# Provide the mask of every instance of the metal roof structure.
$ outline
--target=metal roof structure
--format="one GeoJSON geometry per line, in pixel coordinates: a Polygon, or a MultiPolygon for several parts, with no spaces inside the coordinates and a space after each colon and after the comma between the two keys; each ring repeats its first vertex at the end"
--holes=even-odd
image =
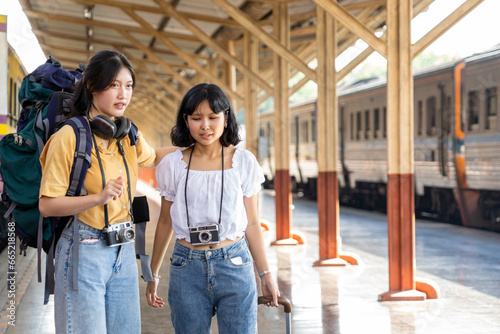
{"type": "MultiPolygon", "coordinates": [[[[375,50],[380,52],[382,48],[375,33],[383,33],[386,25],[386,0],[316,0],[312,1],[278,0],[247,1],[243,0],[81,0],[21,0],[22,7],[28,18],[45,54],[54,56],[68,69],[77,66],[78,62],[86,63],[89,57],[98,50],[114,49],[126,54],[136,70],[137,82],[135,94],[126,115],[136,122],[154,146],[169,144],[169,134],[180,100],[185,92],[196,83],[210,81],[222,87],[231,99],[241,107],[245,99],[245,78],[252,80],[261,92],[259,102],[273,95],[274,79],[273,55],[277,54],[290,62],[290,77],[299,72],[305,72],[306,78],[290,89],[291,94],[316,75],[314,69],[307,68],[307,64],[316,57],[316,29],[318,5],[329,11],[333,10],[346,19],[336,21],[338,55],[365,35],[372,38],[369,49],[338,73],[338,77],[344,76],[375,50]],[[273,12],[282,4],[287,4],[288,12],[287,19],[289,43],[283,43],[275,35],[277,21],[273,12]],[[252,68],[245,57],[245,31],[258,38],[258,64],[252,68]]],[[[425,10],[435,0],[413,0],[413,16],[425,10]]],[[[428,45],[439,36],[440,31],[435,31],[435,35],[423,44],[428,45]]]]}

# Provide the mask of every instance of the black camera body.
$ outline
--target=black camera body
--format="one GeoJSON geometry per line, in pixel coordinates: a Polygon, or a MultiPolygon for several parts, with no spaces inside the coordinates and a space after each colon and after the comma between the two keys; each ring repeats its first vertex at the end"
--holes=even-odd
{"type": "Polygon", "coordinates": [[[202,226],[190,227],[190,233],[191,245],[195,246],[204,245],[220,244],[219,235],[219,227],[217,223],[212,225],[202,226]]]}
{"type": "Polygon", "coordinates": [[[106,242],[108,247],[113,247],[132,242],[134,242],[135,238],[135,232],[132,226],[133,226],[132,222],[122,222],[124,223],[113,224],[108,227],[103,228],[104,233],[106,242]]]}

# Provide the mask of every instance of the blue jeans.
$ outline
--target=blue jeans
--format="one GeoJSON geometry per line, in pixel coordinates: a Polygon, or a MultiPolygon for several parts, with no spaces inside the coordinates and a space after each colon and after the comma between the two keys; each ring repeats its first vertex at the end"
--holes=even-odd
{"type": "Polygon", "coordinates": [[[201,334],[210,333],[212,319],[216,314],[220,334],[252,334],[256,333],[257,317],[257,291],[252,258],[246,243],[246,239],[243,239],[223,248],[203,251],[189,248],[178,243],[175,244],[171,262],[168,301],[170,306],[172,322],[176,333],[183,334],[201,334]]]}
{"type": "Polygon", "coordinates": [[[55,257],[55,317],[56,333],[114,334],[129,333],[139,334],[141,330],[138,278],[138,273],[133,242],[115,247],[108,247],[101,231],[79,221],[79,240],[78,290],[73,290],[72,271],[73,223],[69,224],[64,230],[58,242],[55,257]]]}

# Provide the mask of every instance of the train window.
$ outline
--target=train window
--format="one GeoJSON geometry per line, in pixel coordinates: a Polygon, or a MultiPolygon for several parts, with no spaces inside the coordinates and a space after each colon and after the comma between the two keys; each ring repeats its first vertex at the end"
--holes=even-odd
{"type": "Polygon", "coordinates": [[[452,115],[451,110],[451,98],[449,95],[443,98],[445,99],[443,114],[441,119],[443,132],[447,135],[450,134],[451,130],[451,126],[453,121],[450,117],[452,115]]]}
{"type": "Polygon", "coordinates": [[[298,116],[295,116],[294,121],[291,125],[290,142],[291,145],[293,145],[297,144],[299,139],[298,135],[299,129],[299,121],[298,116]]]}
{"type": "Polygon", "coordinates": [[[376,108],[374,110],[374,138],[379,138],[380,136],[380,132],[379,115],[379,110],[380,109],[376,108]]]}
{"type": "Polygon", "coordinates": [[[350,139],[353,140],[354,140],[354,114],[352,113],[350,113],[350,139]]]}
{"type": "Polygon", "coordinates": [[[422,135],[423,129],[423,104],[421,100],[418,101],[417,120],[417,135],[420,136],[422,135]]]}
{"type": "Polygon", "coordinates": [[[14,102],[14,112],[16,124],[17,126],[17,121],[19,120],[20,116],[21,109],[17,98],[19,93],[19,89],[17,81],[15,84],[14,82],[14,98],[13,96],[14,102]]]}
{"type": "Polygon", "coordinates": [[[365,139],[369,139],[370,125],[370,115],[369,110],[366,110],[365,113],[365,139]]]}
{"type": "Polygon", "coordinates": [[[497,95],[497,91],[496,87],[486,88],[486,129],[496,129],[497,127],[497,117],[498,113],[497,108],[498,107],[497,102],[498,104],[497,95]]]}
{"type": "Polygon", "coordinates": [[[361,111],[358,111],[356,115],[356,139],[359,140],[361,139],[361,111]]]}
{"type": "Polygon", "coordinates": [[[9,87],[10,87],[9,106],[9,112],[8,116],[9,120],[9,125],[12,126],[13,120],[14,110],[13,105],[15,100],[14,96],[15,92],[13,88],[13,80],[14,79],[10,78],[9,87]]]}
{"type": "Polygon", "coordinates": [[[382,125],[383,129],[383,138],[386,138],[387,136],[387,112],[386,107],[383,107],[383,121],[382,125]]]}
{"type": "Polygon", "coordinates": [[[468,94],[468,108],[467,112],[468,124],[468,130],[471,131],[475,131],[479,130],[479,95],[477,91],[470,91],[468,94]]]}
{"type": "Polygon", "coordinates": [[[437,124],[436,123],[436,98],[434,97],[429,97],[426,102],[427,112],[427,131],[426,131],[428,136],[432,136],[436,134],[437,129],[436,128],[437,124]]]}
{"type": "Polygon", "coordinates": [[[306,120],[301,123],[301,128],[300,139],[301,143],[307,143],[309,139],[309,122],[306,120]]]}
{"type": "Polygon", "coordinates": [[[316,142],[317,138],[317,129],[316,120],[314,116],[311,121],[311,140],[312,142],[316,142]]]}

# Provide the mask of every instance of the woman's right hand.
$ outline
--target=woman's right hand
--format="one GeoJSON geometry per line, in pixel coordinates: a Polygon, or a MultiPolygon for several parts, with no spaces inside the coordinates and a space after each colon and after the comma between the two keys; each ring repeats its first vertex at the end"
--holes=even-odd
{"type": "Polygon", "coordinates": [[[102,193],[101,194],[101,204],[103,205],[108,203],[109,201],[118,199],[126,191],[125,186],[122,175],[121,177],[120,175],[119,177],[115,179],[111,179],[107,182],[105,187],[102,193]]]}
{"type": "Polygon", "coordinates": [[[156,295],[159,279],[155,278],[153,282],[149,282],[147,283],[146,294],[147,300],[149,305],[153,307],[158,308],[163,307],[164,304],[163,299],[156,295]]]}

